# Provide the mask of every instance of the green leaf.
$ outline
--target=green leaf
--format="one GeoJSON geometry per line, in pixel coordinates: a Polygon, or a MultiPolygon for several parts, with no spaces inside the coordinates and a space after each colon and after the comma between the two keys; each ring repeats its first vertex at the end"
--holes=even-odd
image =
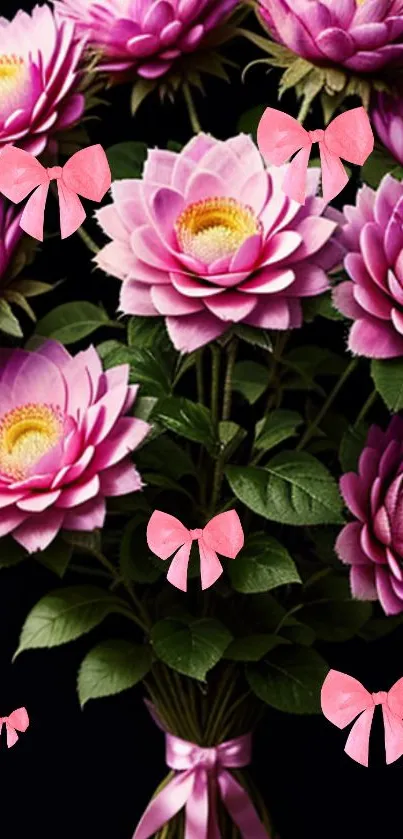
{"type": "Polygon", "coordinates": [[[217,620],[204,618],[187,624],[183,621],[170,619],[161,620],[152,628],[151,639],[155,653],[164,663],[176,671],[201,681],[205,679],[207,672],[213,668],[222,657],[232,638],[231,634],[222,623],[217,620]]]}
{"type": "Polygon", "coordinates": [[[300,414],[294,411],[284,410],[276,410],[271,413],[258,422],[255,429],[255,448],[259,450],[269,450],[285,440],[296,435],[296,429],[303,423],[303,419],[300,414]]]}
{"type": "Polygon", "coordinates": [[[262,365],[252,361],[242,361],[235,364],[232,379],[232,385],[233,389],[240,392],[250,404],[254,404],[265,391],[268,387],[269,377],[268,369],[262,365]]]}
{"type": "Polygon", "coordinates": [[[141,471],[144,469],[153,469],[160,472],[162,463],[164,474],[176,481],[186,475],[197,476],[196,467],[188,453],[181,445],[176,442],[165,433],[163,436],[151,441],[139,453],[137,459],[138,465],[141,471]]]}
{"type": "Polygon", "coordinates": [[[302,621],[313,629],[317,638],[324,641],[333,642],[342,642],[350,639],[361,629],[371,616],[372,612],[372,603],[352,600],[347,579],[335,573],[306,584],[305,596],[309,602],[300,610],[298,615],[302,621]]]}
{"type": "Polygon", "coordinates": [[[165,396],[171,392],[171,370],[169,364],[169,360],[157,347],[153,350],[130,347],[120,345],[109,352],[103,359],[105,370],[127,362],[130,367],[130,384],[142,384],[142,395],[157,397],[165,396]]]}
{"type": "Polygon", "coordinates": [[[50,284],[39,281],[19,278],[13,282],[12,287],[19,292],[25,297],[35,297],[54,290],[54,286],[50,284]]]}
{"type": "Polygon", "coordinates": [[[215,432],[210,411],[204,406],[182,397],[169,397],[161,399],[156,407],[156,413],[155,417],[160,423],[173,432],[192,441],[204,444],[209,451],[213,450],[216,444],[215,432]]]}
{"type": "Polygon", "coordinates": [[[364,447],[368,432],[368,423],[362,422],[357,426],[350,426],[343,435],[340,445],[339,452],[339,459],[343,472],[356,471],[360,455],[364,447]]]}
{"type": "Polygon", "coordinates": [[[100,530],[96,529],[92,531],[87,532],[83,531],[63,531],[63,539],[69,544],[79,551],[91,554],[96,555],[102,552],[101,538],[101,534],[100,530]]]}
{"type": "Polygon", "coordinates": [[[253,346],[257,346],[268,352],[272,352],[272,344],[268,330],[259,329],[257,328],[242,324],[238,324],[233,329],[233,333],[242,340],[253,346]]]}
{"type": "Polygon", "coordinates": [[[15,338],[22,338],[23,334],[18,321],[12,311],[11,307],[5,300],[0,298],[0,331],[15,338]]]}
{"type": "Polygon", "coordinates": [[[0,568],[7,568],[18,564],[22,561],[27,558],[28,554],[11,536],[7,536],[0,539],[0,568]]]}
{"type": "Polygon", "coordinates": [[[256,634],[234,639],[225,652],[225,658],[230,660],[247,662],[258,661],[263,658],[266,654],[277,646],[287,643],[286,640],[277,635],[271,634],[256,634]]]}
{"type": "Polygon", "coordinates": [[[361,629],[358,634],[360,638],[364,639],[366,641],[373,641],[384,637],[395,630],[403,624],[403,614],[399,614],[399,615],[370,619],[361,629]]]}
{"type": "Polygon", "coordinates": [[[140,178],[142,173],[145,160],[146,160],[148,151],[145,143],[133,141],[129,141],[116,144],[107,149],[106,153],[111,170],[112,180],[122,179],[126,178],[130,179],[135,178],[140,178]]]}
{"type": "Polygon", "coordinates": [[[248,110],[242,114],[238,122],[237,129],[237,133],[242,133],[251,134],[256,141],[257,129],[261,118],[265,110],[266,106],[262,104],[254,107],[248,110]]]}
{"type": "Polygon", "coordinates": [[[100,623],[109,613],[122,611],[123,602],[108,592],[95,586],[78,586],[53,591],[41,599],[33,608],[26,619],[21,635],[18,649],[14,657],[25,650],[37,648],[54,647],[74,640],[89,631],[100,623]]]}
{"type": "Polygon", "coordinates": [[[227,460],[237,448],[247,435],[247,431],[237,424],[231,421],[220,421],[218,427],[219,441],[226,453],[227,460]]]}
{"type": "Polygon", "coordinates": [[[120,566],[123,578],[140,583],[152,583],[156,581],[164,571],[164,567],[163,562],[152,555],[148,547],[146,537],[146,522],[139,514],[127,523],[123,531],[120,549],[120,566]]]}
{"type": "Polygon", "coordinates": [[[343,320],[344,316],[334,307],[332,300],[332,296],[331,292],[324,292],[326,293],[313,297],[304,299],[302,304],[303,306],[303,311],[304,321],[308,322],[308,323],[313,321],[315,317],[320,316],[326,319],[337,321],[343,320]]]}
{"type": "Polygon", "coordinates": [[[245,594],[252,594],[267,591],[279,586],[291,583],[301,583],[297,569],[287,550],[276,540],[272,537],[262,533],[253,535],[248,541],[245,547],[228,566],[228,570],[234,589],[245,594]]]}
{"type": "Polygon", "coordinates": [[[346,357],[337,354],[330,350],[312,345],[307,345],[291,350],[283,359],[283,363],[292,370],[300,374],[304,378],[307,387],[317,376],[340,376],[344,371],[347,365],[346,357]]]}
{"type": "Polygon", "coordinates": [[[63,304],[55,308],[37,323],[36,331],[38,335],[55,339],[66,345],[76,342],[90,335],[100,327],[110,324],[109,318],[103,309],[87,301],[77,301],[63,304]]]}
{"type": "Polygon", "coordinates": [[[252,690],[260,700],[281,711],[296,714],[315,714],[320,712],[320,694],[321,686],[328,671],[328,666],[322,657],[312,648],[294,646],[277,648],[270,654],[270,658],[263,664],[255,665],[249,665],[247,669],[247,679],[252,690]]]}
{"type": "Polygon", "coordinates": [[[238,499],[254,512],[270,520],[293,525],[309,525],[343,523],[342,502],[336,482],[324,465],[313,456],[302,452],[282,452],[274,457],[265,468],[231,466],[227,467],[226,474],[231,488],[238,499]]]}
{"type": "Polygon", "coordinates": [[[361,176],[362,180],[373,188],[377,188],[384,175],[391,174],[400,181],[403,176],[403,168],[397,164],[395,160],[384,147],[375,147],[367,160],[361,168],[361,176]]]}
{"type": "Polygon", "coordinates": [[[403,407],[403,358],[394,358],[383,360],[373,359],[371,363],[371,375],[375,385],[376,389],[383,399],[389,410],[393,412],[399,412],[403,407]]]}
{"type": "Polygon", "coordinates": [[[163,319],[148,317],[135,316],[130,318],[128,325],[128,345],[137,349],[153,349],[158,345],[162,343],[167,343],[167,334],[163,319]]]}
{"type": "Polygon", "coordinates": [[[150,670],[152,662],[151,650],[143,645],[134,644],[124,640],[111,640],[95,646],[87,655],[81,664],[78,676],[78,691],[81,708],[88,700],[117,694],[132,687],[142,680],[150,670]]]}
{"type": "MultiPolygon", "coordinates": [[[[138,418],[148,422],[149,421],[158,401],[157,397],[138,396],[136,399],[133,411],[133,415],[138,418]]],[[[153,427],[147,439],[148,443],[153,433],[156,430],[153,427]]]]}
{"type": "Polygon", "coordinates": [[[314,630],[310,627],[294,619],[291,615],[285,621],[281,628],[281,636],[293,643],[304,646],[311,646],[314,642],[316,638],[314,630]]]}
{"type": "Polygon", "coordinates": [[[63,537],[58,537],[51,543],[47,549],[41,552],[37,553],[35,558],[43,565],[51,571],[58,575],[59,577],[63,577],[73,553],[73,546],[67,542],[63,537]]]}

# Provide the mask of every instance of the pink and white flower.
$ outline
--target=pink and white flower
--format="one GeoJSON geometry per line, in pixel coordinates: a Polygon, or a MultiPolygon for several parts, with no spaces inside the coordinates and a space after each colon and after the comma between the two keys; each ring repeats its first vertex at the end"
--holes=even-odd
{"type": "Polygon", "coordinates": [[[106,511],[105,498],[141,490],[142,481],[129,456],[144,439],[149,430],[148,424],[137,418],[126,416],[134,402],[138,387],[128,385],[128,365],[117,366],[104,373],[98,355],[93,346],[73,358],[60,343],[49,340],[34,352],[0,349],[0,537],[10,533],[29,553],[47,548],[61,529],[90,531],[103,525],[106,511]]]}
{"type": "Polygon", "coordinates": [[[84,110],[84,97],[78,90],[80,78],[77,68],[83,53],[84,45],[82,38],[78,40],[72,23],[57,21],[48,5],[36,5],[31,15],[20,9],[11,21],[0,17],[0,148],[7,143],[20,146],[36,155],[41,154],[56,134],[67,129],[79,120],[84,110]]]}
{"type": "Polygon", "coordinates": [[[190,352],[225,333],[232,324],[240,322],[257,327],[279,330],[299,327],[302,323],[302,297],[319,295],[329,287],[327,272],[341,260],[342,249],[333,235],[341,215],[326,206],[322,198],[315,197],[320,170],[309,169],[308,196],[304,207],[287,198],[281,188],[285,170],[274,167],[266,170],[259,152],[250,137],[241,135],[222,142],[201,133],[192,139],[181,152],[150,150],[142,179],[119,180],[112,184],[113,203],[96,212],[100,225],[111,240],[94,259],[100,268],[123,281],[120,302],[122,312],[133,315],[164,316],[171,340],[179,351],[190,352]]]}

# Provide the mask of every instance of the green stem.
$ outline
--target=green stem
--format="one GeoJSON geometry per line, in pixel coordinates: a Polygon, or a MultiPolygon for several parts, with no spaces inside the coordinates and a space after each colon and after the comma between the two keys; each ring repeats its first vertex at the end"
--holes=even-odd
{"type": "Polygon", "coordinates": [[[211,344],[212,361],[211,384],[211,412],[214,425],[216,427],[218,423],[219,401],[219,387],[220,365],[220,351],[217,345],[211,344]]]}
{"type": "Polygon", "coordinates": [[[77,232],[80,237],[85,244],[92,253],[97,254],[100,250],[100,249],[93,240],[83,227],[80,227],[77,232]]]}
{"type": "Polygon", "coordinates": [[[333,403],[336,397],[353,371],[356,369],[358,363],[358,359],[353,359],[347,367],[343,374],[338,381],[319,412],[313,421],[308,427],[296,448],[297,451],[301,450],[309,441],[317,429],[333,403]]]}
{"type": "Polygon", "coordinates": [[[237,351],[237,338],[230,340],[227,351],[227,363],[224,386],[223,406],[222,415],[222,420],[225,421],[229,419],[231,411],[232,391],[232,382],[233,372],[235,364],[237,351]]]}
{"type": "Polygon", "coordinates": [[[194,103],[191,91],[189,84],[186,81],[183,86],[183,91],[186,104],[191,125],[194,132],[196,134],[200,133],[202,130],[194,103]]]}
{"type": "Polygon", "coordinates": [[[377,399],[378,395],[377,391],[375,389],[370,395],[364,404],[356,419],[354,425],[355,429],[365,418],[368,412],[377,399]]]}
{"type": "Polygon", "coordinates": [[[134,605],[138,611],[138,615],[132,615],[136,622],[143,630],[147,634],[152,624],[146,610],[140,600],[137,596],[130,582],[121,578],[118,571],[113,564],[109,561],[105,555],[100,552],[93,552],[93,554],[104,567],[107,568],[116,583],[123,583],[134,605]]]}
{"type": "Polygon", "coordinates": [[[204,404],[204,392],[203,369],[203,349],[198,351],[196,359],[196,366],[197,388],[197,397],[199,403],[204,404]]]}

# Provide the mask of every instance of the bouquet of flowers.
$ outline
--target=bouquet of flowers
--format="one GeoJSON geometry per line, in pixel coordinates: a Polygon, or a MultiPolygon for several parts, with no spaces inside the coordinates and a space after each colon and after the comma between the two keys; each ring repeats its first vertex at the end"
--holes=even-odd
{"type": "MultiPolygon", "coordinates": [[[[81,142],[77,123],[99,103],[93,92],[110,83],[133,83],[134,111],[146,94],[169,94],[176,104],[183,91],[194,131],[186,143],[148,149],[142,142],[126,141],[106,149],[112,175],[111,193],[95,213],[97,226],[80,228],[97,272],[97,302],[83,298],[48,306],[39,321],[27,299],[50,290],[47,284],[27,277],[26,265],[35,259],[31,241],[20,229],[21,211],[1,198],[0,293],[0,563],[4,568],[29,558],[54,571],[56,583],[29,611],[16,653],[61,646],[88,633],[88,651],[77,674],[80,704],[134,688],[144,694],[156,723],[167,733],[172,770],[153,801],[159,801],[179,772],[192,768],[189,745],[205,781],[192,814],[209,824],[209,836],[274,837],[267,806],[245,773],[252,731],[270,707],[291,714],[317,714],[321,685],[328,669],[321,642],[345,642],[357,635],[370,641],[400,624],[403,612],[403,442],[403,262],[402,107],[396,91],[372,92],[368,103],[378,146],[364,166],[353,171],[348,204],[340,195],[337,209],[320,197],[318,159],[308,169],[306,204],[289,199],[282,189],[285,167],[265,165],[254,138],[263,106],[242,116],[238,134],[220,140],[200,130],[190,85],[198,82],[206,63],[225,81],[224,58],[214,51],[240,33],[270,47],[273,64],[280,41],[291,51],[303,43],[304,55],[290,63],[281,85],[290,86],[291,67],[299,94],[313,68],[336,61],[354,72],[370,73],[367,43],[376,41],[375,72],[403,56],[396,0],[380,22],[365,23],[365,15],[382,3],[341,3],[352,34],[336,24],[332,2],[295,3],[292,27],[285,28],[286,1],[261,0],[259,14],[272,38],[239,25],[249,10],[232,1],[136,0],[122,13],[120,4],[57,0],[54,11],[44,5],[0,23],[11,61],[0,58],[0,145],[19,145],[44,161],[59,162],[69,145],[81,142]],[[99,305],[106,274],[119,280],[119,303],[99,305]],[[233,796],[244,794],[252,827],[248,828],[230,804],[233,796]],[[223,760],[224,781],[216,767],[231,740],[243,755],[223,760]],[[220,556],[209,579],[202,541],[220,556]],[[90,632],[105,620],[105,639],[93,646],[90,632]],[[119,631],[111,634],[106,617],[117,614],[119,631]],[[307,5],[318,9],[307,28],[307,5]],[[24,311],[20,324],[12,306],[24,311]]],[[[187,837],[183,807],[195,787],[157,819],[151,804],[135,836],[187,837]]],[[[344,84],[336,108],[357,91],[344,84]]],[[[303,118],[312,100],[310,86],[303,118]]]]}

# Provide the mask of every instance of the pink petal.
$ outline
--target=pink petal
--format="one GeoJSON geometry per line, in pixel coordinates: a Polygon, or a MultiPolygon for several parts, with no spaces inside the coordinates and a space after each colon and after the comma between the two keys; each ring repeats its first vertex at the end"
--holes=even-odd
{"type": "Polygon", "coordinates": [[[340,489],[346,504],[354,515],[361,521],[365,522],[367,517],[366,511],[368,501],[366,488],[358,475],[352,472],[342,475],[340,482],[340,489]]]}
{"type": "Polygon", "coordinates": [[[361,566],[357,565],[350,568],[350,582],[352,597],[359,600],[368,601],[374,601],[378,599],[377,590],[375,584],[375,569],[370,566],[361,566]]]}
{"type": "Polygon", "coordinates": [[[243,320],[252,312],[255,307],[257,300],[256,296],[251,294],[245,294],[235,291],[226,291],[215,297],[207,298],[205,302],[206,308],[223,321],[232,322],[239,322],[243,320]]]}
{"type": "Polygon", "coordinates": [[[241,285],[241,291],[252,291],[256,294],[269,294],[284,290],[290,286],[295,281],[295,273],[291,269],[283,268],[266,268],[259,271],[254,278],[247,281],[241,285]]]}
{"type": "Polygon", "coordinates": [[[46,493],[44,492],[30,495],[17,503],[17,507],[22,511],[32,513],[42,512],[46,510],[56,502],[60,495],[60,490],[46,493]]]}
{"type": "Polygon", "coordinates": [[[330,237],[338,225],[334,222],[322,217],[306,217],[299,223],[295,229],[297,233],[301,236],[302,242],[299,248],[293,255],[293,260],[299,260],[307,258],[321,249],[330,238],[330,237]]]}
{"type": "Polygon", "coordinates": [[[283,260],[295,252],[303,240],[300,235],[294,231],[284,231],[275,234],[268,240],[263,253],[263,265],[269,265],[283,260]]]}
{"type": "Polygon", "coordinates": [[[354,353],[371,358],[391,358],[403,355],[403,337],[397,335],[392,325],[387,324],[370,316],[366,317],[368,318],[357,320],[354,324],[350,332],[348,347],[354,353]]]}
{"type": "Polygon", "coordinates": [[[90,532],[96,528],[102,528],[105,522],[106,510],[105,500],[101,497],[97,497],[81,505],[70,512],[66,512],[63,525],[63,528],[67,530],[88,531],[90,532]]]}
{"type": "Polygon", "coordinates": [[[185,315],[204,310],[204,305],[195,298],[186,297],[179,292],[171,285],[165,285],[163,286],[154,286],[151,290],[151,299],[157,311],[163,315],[185,315]]]}
{"type": "Polygon", "coordinates": [[[174,346],[179,352],[186,353],[190,353],[214,340],[225,332],[228,327],[224,322],[207,312],[203,312],[183,317],[167,317],[166,322],[168,332],[174,346]]]}
{"type": "Polygon", "coordinates": [[[101,493],[107,497],[112,496],[118,496],[138,491],[142,489],[144,485],[140,475],[131,462],[129,460],[111,467],[103,472],[100,477],[101,479],[101,493]]]}
{"type": "Polygon", "coordinates": [[[100,487],[100,481],[98,475],[94,475],[91,479],[73,486],[64,490],[63,491],[57,503],[57,507],[60,509],[66,509],[80,505],[93,498],[99,493],[100,487]]]}
{"type": "Polygon", "coordinates": [[[14,532],[12,537],[30,553],[45,550],[51,543],[63,525],[64,515],[64,510],[53,509],[28,517],[14,532]]]}
{"type": "Polygon", "coordinates": [[[397,596],[392,587],[390,576],[390,572],[384,568],[378,566],[376,569],[376,584],[379,601],[386,615],[400,614],[403,610],[403,600],[397,596]]]}
{"type": "Polygon", "coordinates": [[[369,561],[368,557],[363,552],[360,541],[361,530],[362,526],[359,522],[351,522],[344,527],[340,532],[335,543],[335,550],[340,560],[344,563],[351,565],[368,565],[369,561]]]}
{"type": "Polygon", "coordinates": [[[133,280],[128,280],[122,284],[119,301],[119,305],[122,312],[126,314],[146,316],[155,316],[159,314],[158,310],[155,306],[152,299],[152,287],[148,286],[141,282],[137,282],[133,280]]]}

